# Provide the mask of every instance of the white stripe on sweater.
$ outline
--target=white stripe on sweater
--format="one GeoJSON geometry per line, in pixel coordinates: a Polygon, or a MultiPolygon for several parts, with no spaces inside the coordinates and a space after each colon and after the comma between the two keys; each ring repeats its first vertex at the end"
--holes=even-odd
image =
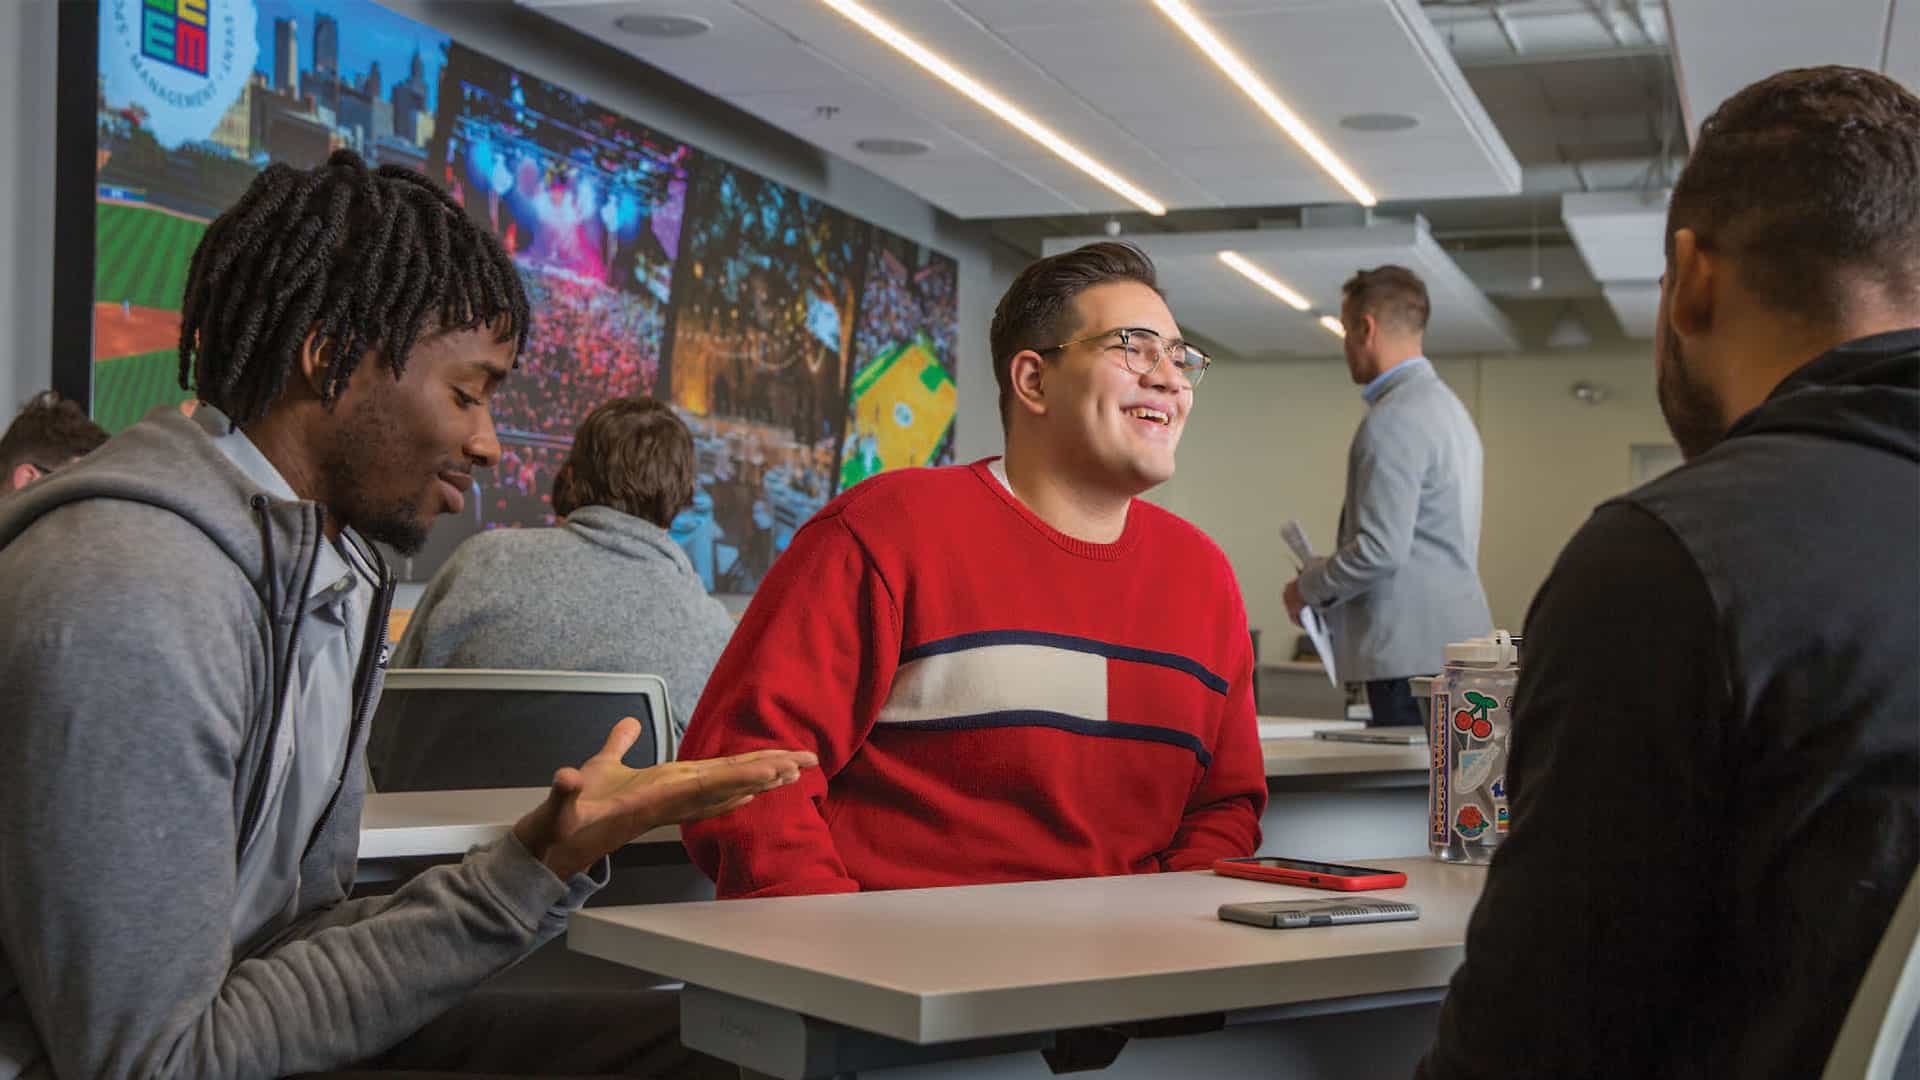
{"type": "Polygon", "coordinates": [[[1012,710],[1041,710],[1097,721],[1108,720],[1108,659],[1095,654],[1040,645],[1021,644],[989,646],[927,656],[899,666],[888,699],[878,715],[878,723],[900,723],[1012,710]]]}

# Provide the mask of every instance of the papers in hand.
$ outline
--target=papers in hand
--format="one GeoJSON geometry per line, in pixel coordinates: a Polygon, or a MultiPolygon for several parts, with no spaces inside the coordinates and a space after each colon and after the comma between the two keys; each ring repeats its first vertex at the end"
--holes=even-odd
{"type": "MultiPolygon", "coordinates": [[[[1301,624],[1313,645],[1331,684],[1337,688],[1341,685],[1337,677],[1329,633],[1324,620],[1313,606],[1302,607],[1300,614],[1301,624]]],[[[1302,572],[1313,563],[1316,557],[1304,532],[1297,520],[1288,520],[1281,528],[1281,535],[1295,561],[1297,572],[1302,572]]]]}
{"type": "Polygon", "coordinates": [[[1336,674],[1335,665],[1329,633],[1322,618],[1316,610],[1310,606],[1302,609],[1301,614],[1302,625],[1313,644],[1331,684],[1337,688],[1341,686],[1336,674]]]}
{"type": "Polygon", "coordinates": [[[1297,569],[1302,570],[1312,562],[1315,557],[1310,544],[1302,528],[1297,520],[1288,520],[1281,528],[1281,535],[1293,556],[1297,569]]]}

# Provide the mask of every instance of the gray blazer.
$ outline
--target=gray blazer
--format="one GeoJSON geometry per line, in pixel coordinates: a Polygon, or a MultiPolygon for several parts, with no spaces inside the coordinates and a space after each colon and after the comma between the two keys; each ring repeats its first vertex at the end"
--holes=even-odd
{"type": "Polygon", "coordinates": [[[1345,498],[1335,552],[1300,575],[1300,592],[1328,621],[1339,678],[1346,681],[1374,681],[1437,673],[1444,664],[1444,645],[1490,632],[1492,619],[1477,570],[1482,504],[1482,448],[1471,418],[1460,401],[1428,365],[1422,364],[1386,385],[1370,407],[1351,444],[1345,498]]]}

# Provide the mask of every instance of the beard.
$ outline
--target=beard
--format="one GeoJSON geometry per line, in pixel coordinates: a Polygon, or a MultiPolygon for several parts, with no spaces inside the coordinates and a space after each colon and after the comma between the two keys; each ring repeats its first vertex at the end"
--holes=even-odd
{"type": "Polygon", "coordinates": [[[414,555],[425,545],[430,522],[423,519],[419,497],[381,493],[381,484],[394,482],[408,471],[402,467],[410,455],[396,437],[396,420],[383,395],[391,389],[382,385],[336,432],[320,462],[321,474],[329,493],[328,511],[340,525],[352,528],[368,539],[390,546],[404,556],[414,555]]]}
{"type": "Polygon", "coordinates": [[[1663,325],[1662,332],[1664,345],[1657,353],[1657,395],[1664,418],[1684,458],[1689,461],[1710,449],[1725,436],[1719,403],[1709,388],[1692,374],[1684,357],[1682,341],[1670,325],[1663,325]]]}

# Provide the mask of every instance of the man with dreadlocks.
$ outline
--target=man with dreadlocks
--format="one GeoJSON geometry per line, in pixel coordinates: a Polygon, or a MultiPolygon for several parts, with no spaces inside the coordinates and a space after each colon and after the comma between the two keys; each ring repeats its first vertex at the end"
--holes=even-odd
{"type": "MultiPolygon", "coordinates": [[[[204,403],[192,418],[160,409],[81,462],[10,498],[0,513],[0,682],[9,696],[0,757],[0,1076],[273,1076],[342,1067],[379,1055],[552,936],[606,876],[605,855],[652,826],[725,811],[795,778],[813,756],[782,751],[630,771],[619,760],[640,730],[629,717],[585,765],[557,772],[550,794],[504,837],[383,897],[350,900],[363,790],[363,740],[381,680],[391,579],[370,539],[414,549],[439,511],[459,509],[470,472],[500,455],[487,405],[524,342],[530,311],[513,267],[498,244],[421,176],[340,152],[312,171],[274,164],[210,227],[193,257],[183,306],[182,375],[204,403]]],[[[586,1044],[561,1015],[529,1018],[556,1054],[586,1044]]]]}

